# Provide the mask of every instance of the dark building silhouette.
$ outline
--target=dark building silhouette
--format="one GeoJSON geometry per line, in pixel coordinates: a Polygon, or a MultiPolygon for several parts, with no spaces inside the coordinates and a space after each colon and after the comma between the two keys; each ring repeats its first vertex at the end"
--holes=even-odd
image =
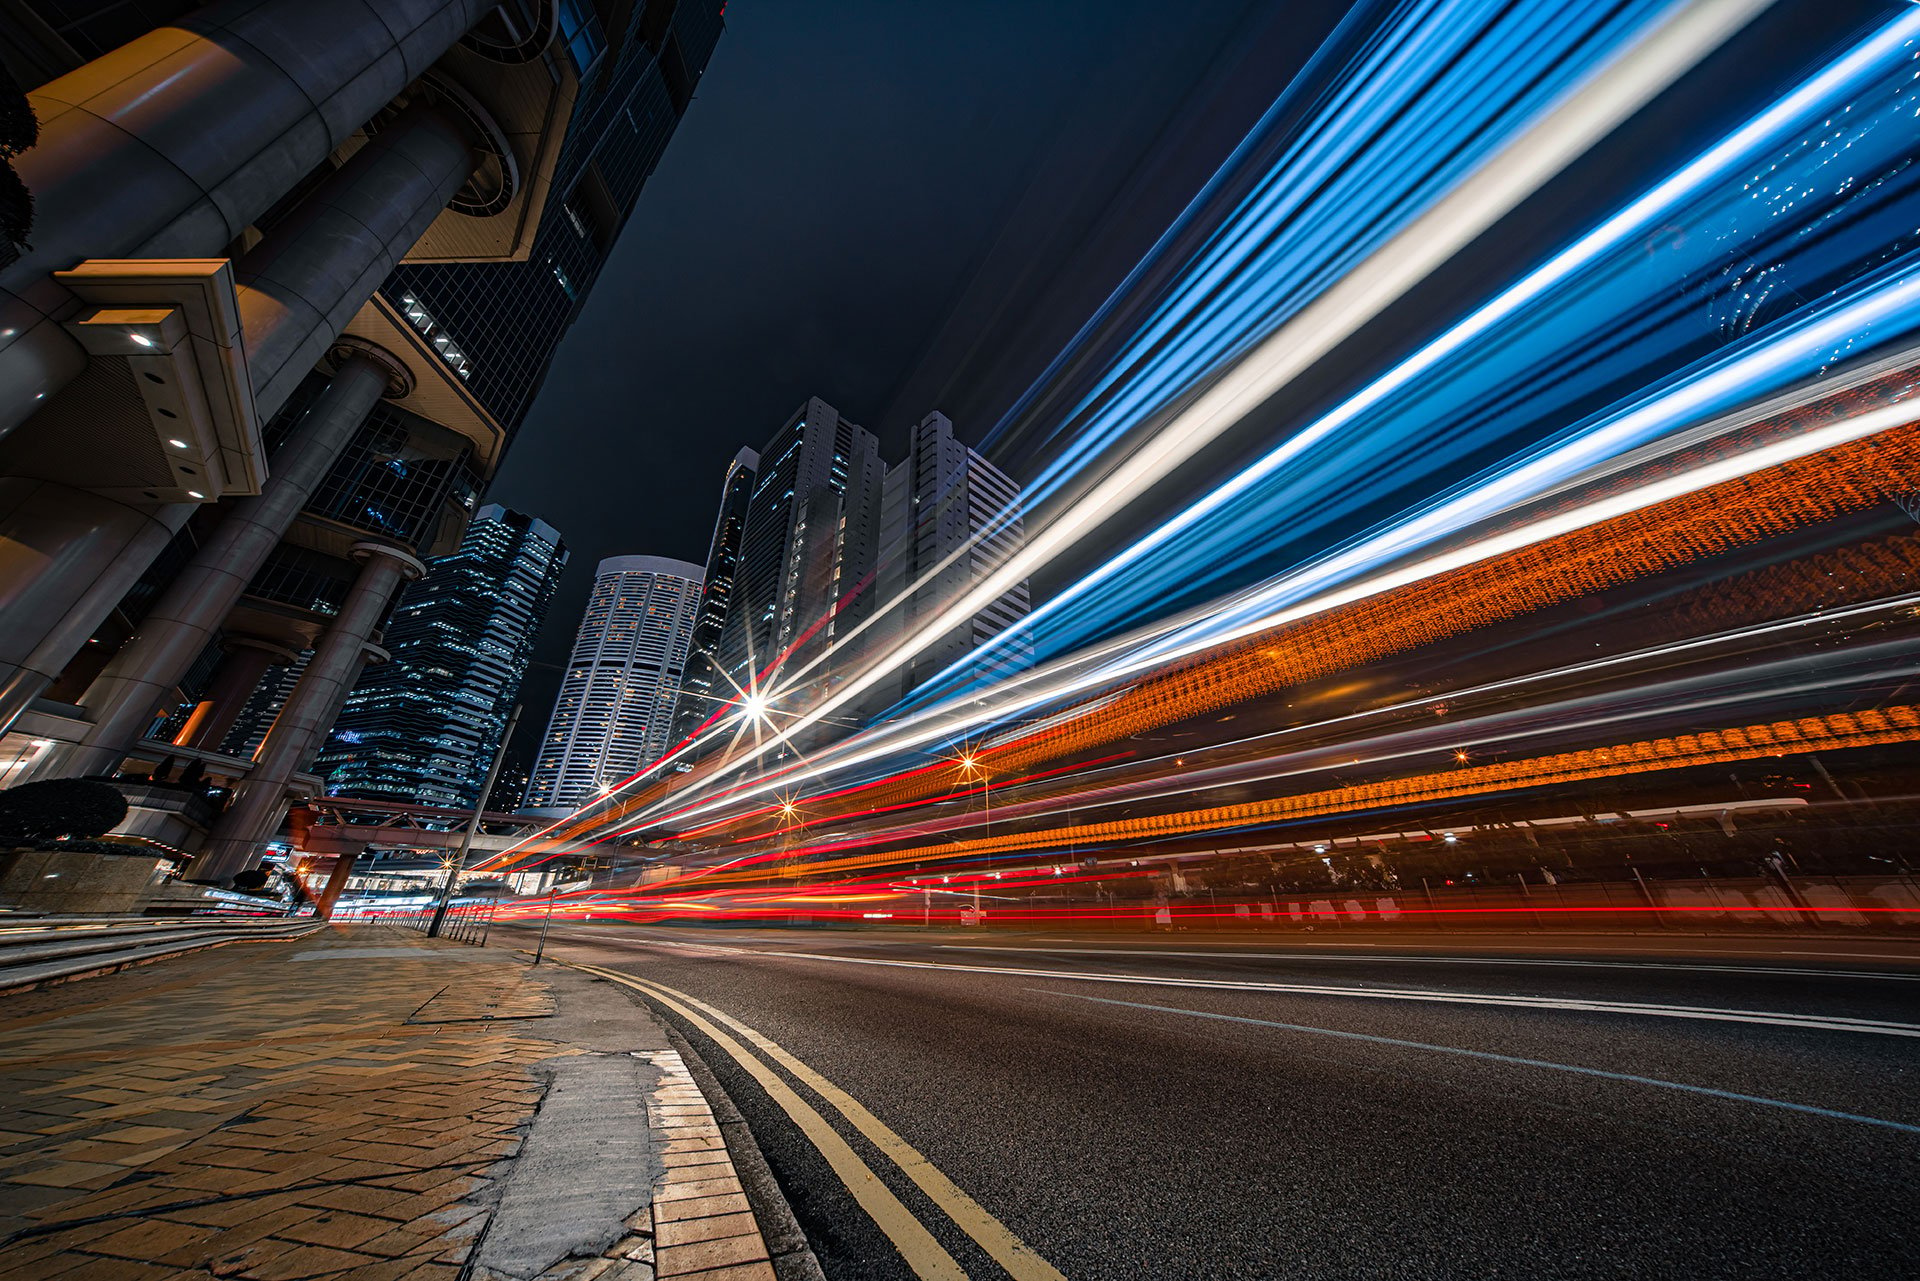
{"type": "MultiPolygon", "coordinates": [[[[759,453],[760,463],[744,531],[731,606],[720,648],[721,667],[743,689],[774,663],[791,674],[827,652],[871,611],[884,469],[875,436],[817,397],[809,399],[759,453]]],[[[824,690],[832,678],[831,668],[816,669],[803,683],[812,691],[824,690]]]]}
{"type": "MultiPolygon", "coordinates": [[[[877,596],[893,608],[875,631],[874,650],[898,644],[994,573],[1019,549],[1024,535],[1023,502],[1020,484],[956,437],[951,420],[937,411],[926,416],[910,433],[907,456],[887,471],[883,495],[877,596]]],[[[969,617],[920,647],[892,681],[885,682],[864,700],[870,716],[975,653],[1028,617],[1031,588],[1021,579],[969,617]]],[[[1032,665],[1032,645],[1023,635],[995,645],[993,653],[958,673],[961,683],[996,680],[1032,665]]]]}
{"type": "MultiPolygon", "coordinates": [[[[586,66],[580,103],[561,149],[551,188],[560,199],[542,223],[525,260],[499,263],[404,263],[382,286],[381,295],[431,341],[452,348],[463,363],[465,386],[512,436],[543,382],[557,347],[582,306],[688,105],[722,31],[721,3],[655,0],[648,3],[599,6],[626,15],[624,28],[583,13],[562,35],[575,61],[586,66]]],[[[563,28],[585,4],[559,4],[563,28]]]]}
{"type": "Polygon", "coordinates": [[[705,577],[671,734],[676,741],[686,738],[719,709],[724,701],[736,697],[734,686],[723,675],[719,652],[735,592],[736,577],[760,458],[754,450],[742,448],[728,467],[706,565],[705,577]]]}

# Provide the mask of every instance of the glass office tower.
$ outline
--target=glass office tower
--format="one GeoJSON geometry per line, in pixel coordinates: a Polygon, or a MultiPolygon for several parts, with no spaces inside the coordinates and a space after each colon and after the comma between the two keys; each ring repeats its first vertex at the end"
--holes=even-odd
{"type": "Polygon", "coordinates": [[[722,500],[711,541],[702,595],[671,733],[676,741],[693,733],[728,701],[738,697],[732,683],[724,678],[718,651],[732,604],[736,576],[759,460],[756,451],[742,447],[730,463],[722,489],[722,500]]]}
{"type": "Polygon", "coordinates": [[[473,808],[530,661],[535,638],[547,613],[569,554],[559,533],[546,522],[491,504],[478,512],[457,551],[431,561],[428,574],[403,592],[384,637],[391,661],[368,668],[347,700],[316,766],[332,794],[456,808],[473,808]]]}
{"type": "Polygon", "coordinates": [[[601,20],[578,0],[560,4],[568,48],[575,62],[584,66],[582,98],[566,136],[553,180],[558,215],[544,219],[525,261],[494,263],[405,263],[382,285],[381,295],[443,352],[453,349],[464,386],[512,436],[540,388],[559,343],[574,320],[676,128],[722,32],[720,0],[651,0],[643,6],[619,6],[625,22],[601,20]]]}

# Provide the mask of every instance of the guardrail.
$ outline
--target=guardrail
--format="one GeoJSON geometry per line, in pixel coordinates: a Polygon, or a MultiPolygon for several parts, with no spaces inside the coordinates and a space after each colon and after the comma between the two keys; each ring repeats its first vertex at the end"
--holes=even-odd
{"type": "Polygon", "coordinates": [[[50,918],[10,920],[0,917],[0,995],[115,971],[188,952],[239,942],[297,939],[323,927],[316,920],[256,920],[228,918],[173,920],[126,918],[50,918]]]}

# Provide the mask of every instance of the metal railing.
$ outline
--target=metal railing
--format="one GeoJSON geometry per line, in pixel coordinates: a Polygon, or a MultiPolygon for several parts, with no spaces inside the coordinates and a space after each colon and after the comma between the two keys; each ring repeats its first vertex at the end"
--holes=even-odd
{"type": "Polygon", "coordinates": [[[204,917],[182,918],[8,918],[0,923],[0,993],[100,973],[188,951],[242,941],[294,940],[324,927],[310,918],[301,920],[204,917]]]}
{"type": "MultiPolygon", "coordinates": [[[[486,944],[499,900],[487,898],[452,903],[449,907],[440,932],[441,937],[480,946],[486,944]]],[[[403,914],[391,914],[380,919],[426,934],[430,931],[434,913],[432,906],[403,914]]]]}

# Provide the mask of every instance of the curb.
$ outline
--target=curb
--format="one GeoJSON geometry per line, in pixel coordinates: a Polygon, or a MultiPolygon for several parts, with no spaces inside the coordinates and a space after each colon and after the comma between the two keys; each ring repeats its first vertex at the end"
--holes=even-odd
{"type": "MultiPolygon", "coordinates": [[[[639,1055],[652,1060],[664,1072],[661,1088],[648,1101],[648,1117],[658,1150],[664,1157],[673,1141],[695,1147],[711,1141],[700,1136],[708,1125],[718,1135],[727,1164],[726,1172],[736,1184],[755,1225],[755,1235],[776,1281],[826,1281],[822,1269],[746,1122],[718,1080],[687,1040],[639,994],[561,959],[555,963],[615,988],[661,1028],[673,1050],[639,1055]],[[671,1091],[691,1085],[702,1101],[692,1110],[671,1091]],[[673,1127],[691,1122],[694,1128],[678,1133],[673,1127]],[[698,1112],[675,1117],[672,1112],[698,1112]]],[[[674,1176],[669,1169],[655,1186],[651,1209],[652,1249],[612,1249],[607,1257],[651,1264],[662,1281],[682,1274],[677,1265],[697,1262],[661,1256],[677,1233],[661,1214],[662,1194],[674,1176]]],[[[720,1205],[716,1195],[714,1211],[738,1208],[720,1205]]],[[[592,1271],[578,1281],[600,1275],[592,1271]]],[[[648,1216],[644,1210],[634,1220],[648,1216]]]]}
{"type": "Polygon", "coordinates": [[[676,1028],[662,1018],[661,1025],[701,1093],[708,1099],[713,1115],[760,1229],[778,1281],[825,1281],[824,1274],[790,1206],[746,1122],[709,1067],[676,1028]]]}

